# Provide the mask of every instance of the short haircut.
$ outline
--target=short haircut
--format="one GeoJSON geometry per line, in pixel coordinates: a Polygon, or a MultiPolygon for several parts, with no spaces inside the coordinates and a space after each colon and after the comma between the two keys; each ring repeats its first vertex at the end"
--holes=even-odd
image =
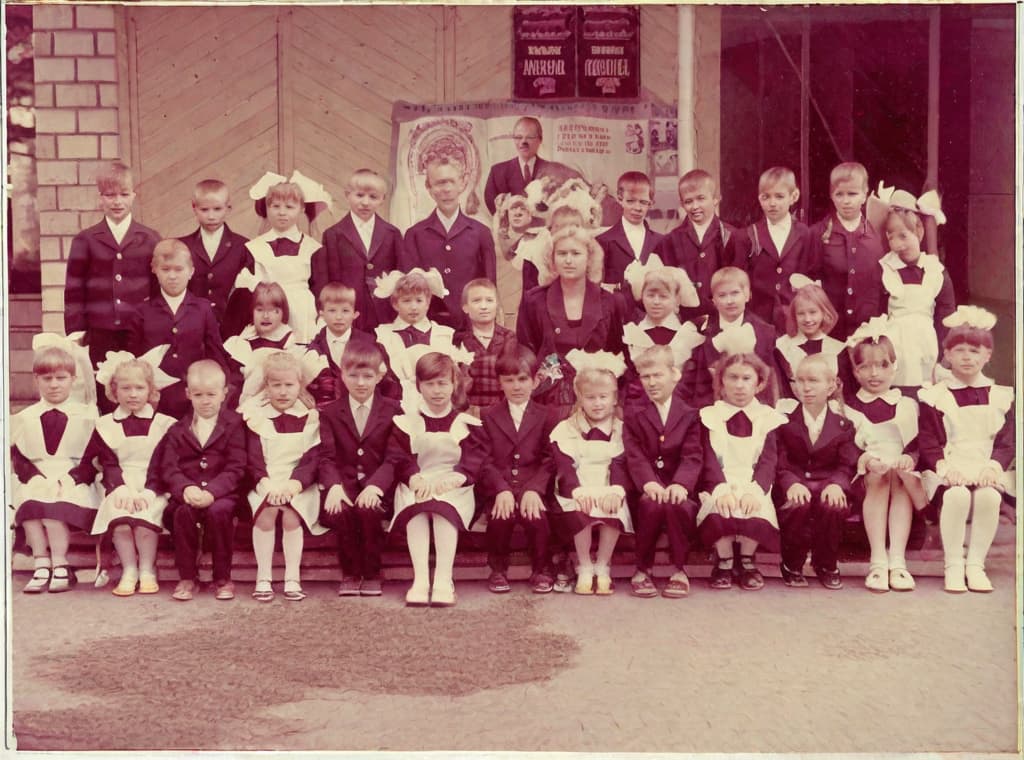
{"type": "Polygon", "coordinates": [[[37,376],[51,373],[62,370],[74,376],[76,375],[76,366],[75,359],[65,349],[55,346],[48,346],[35,352],[33,358],[32,373],[37,376]]]}
{"type": "Polygon", "coordinates": [[[755,370],[759,382],[764,384],[765,389],[769,389],[772,396],[776,396],[775,379],[772,369],[755,353],[750,353],[723,354],[715,363],[712,370],[714,394],[715,399],[722,399],[723,383],[722,378],[729,367],[736,365],[747,365],[755,370]]]}
{"type": "Polygon", "coordinates": [[[711,278],[710,285],[710,291],[713,296],[718,287],[726,283],[732,283],[739,284],[748,295],[750,292],[750,280],[746,271],[734,266],[724,266],[715,271],[711,278]]]}
{"type": "Polygon", "coordinates": [[[950,329],[945,338],[942,345],[944,349],[950,349],[960,344],[968,344],[975,347],[986,348],[992,350],[994,346],[992,331],[968,325],[962,325],[950,329]]]}
{"type": "Polygon", "coordinates": [[[870,350],[881,350],[890,364],[896,362],[896,353],[894,345],[888,337],[883,335],[876,339],[866,338],[860,341],[847,350],[854,368],[858,367],[866,361],[865,354],[870,350]]]}
{"type": "Polygon", "coordinates": [[[316,299],[316,305],[318,310],[322,310],[327,304],[346,304],[351,305],[355,310],[357,299],[356,291],[352,288],[335,280],[324,285],[319,292],[316,299]]]}
{"type": "Polygon", "coordinates": [[[462,290],[461,297],[461,302],[464,306],[468,302],[469,292],[472,288],[485,288],[497,295],[497,287],[494,282],[486,278],[475,278],[465,284],[462,290]]]}
{"type": "Polygon", "coordinates": [[[924,235],[924,224],[919,214],[912,210],[894,206],[889,209],[882,226],[883,232],[887,232],[891,222],[894,217],[899,219],[902,224],[916,235],[919,241],[923,241],[924,235]]]}
{"type": "Polygon", "coordinates": [[[300,206],[304,206],[305,200],[303,192],[300,186],[296,183],[286,182],[282,182],[269,187],[264,200],[268,207],[273,201],[278,200],[288,201],[289,200],[296,201],[300,206]]]}
{"type": "Polygon", "coordinates": [[[534,377],[539,369],[539,361],[535,353],[526,345],[515,343],[506,348],[498,357],[495,363],[495,372],[498,377],[505,376],[516,376],[522,373],[534,377]]]}
{"type": "Polygon", "coordinates": [[[371,188],[380,191],[382,195],[386,195],[388,190],[388,182],[376,172],[367,168],[361,168],[352,173],[346,185],[346,191],[364,188],[371,188]]]}
{"type": "Polygon", "coordinates": [[[187,369],[186,384],[191,386],[192,382],[204,377],[217,376],[220,378],[222,384],[226,385],[227,381],[226,374],[223,368],[215,361],[211,359],[202,359],[191,363],[187,369]]]}
{"type": "Polygon", "coordinates": [[[223,193],[225,197],[229,197],[229,190],[227,184],[220,180],[216,179],[204,179],[195,184],[192,197],[193,201],[198,201],[206,196],[213,195],[217,195],[223,193]]]}
{"type": "Polygon", "coordinates": [[[160,394],[156,386],[153,367],[149,362],[138,359],[131,359],[117,365],[105,389],[108,400],[117,403],[116,395],[119,377],[126,372],[137,370],[141,372],[150,391],[147,402],[155,407],[159,400],[160,394]]]}
{"type": "Polygon", "coordinates": [[[442,166],[452,166],[459,172],[461,177],[467,172],[463,162],[453,157],[446,155],[442,155],[431,158],[426,164],[425,168],[427,185],[429,185],[429,173],[430,169],[442,166]]]}
{"type": "Polygon", "coordinates": [[[864,165],[858,162],[848,161],[850,162],[842,162],[833,168],[830,174],[830,192],[834,191],[840,183],[849,182],[859,182],[866,192],[868,188],[868,174],[864,165]]]}
{"type": "Polygon", "coordinates": [[[551,213],[548,223],[548,229],[554,232],[561,229],[569,225],[574,225],[578,227],[584,227],[584,218],[582,212],[571,206],[566,205],[555,208],[551,213]]]}
{"type": "Polygon", "coordinates": [[[253,311],[259,305],[264,305],[273,308],[280,308],[282,312],[282,322],[287,323],[290,319],[290,311],[286,293],[278,283],[274,282],[260,282],[255,287],[252,294],[252,303],[253,311]]]}
{"type": "Polygon", "coordinates": [[[515,131],[515,127],[521,124],[528,124],[535,130],[538,138],[543,140],[543,132],[541,124],[537,118],[530,116],[523,116],[517,120],[513,127],[513,132],[515,131]]]}
{"type": "Polygon", "coordinates": [[[106,165],[96,174],[95,181],[100,194],[118,191],[125,189],[132,190],[134,186],[132,169],[121,161],[115,161],[106,165]]]}
{"type": "Polygon", "coordinates": [[[617,185],[617,196],[621,199],[626,189],[629,188],[635,189],[641,187],[646,187],[651,201],[654,197],[654,188],[649,177],[645,173],[638,171],[627,171],[618,178],[617,185]]]}
{"type": "Polygon", "coordinates": [[[346,372],[360,370],[371,370],[380,374],[385,360],[384,354],[379,346],[371,340],[364,338],[356,338],[347,343],[342,355],[340,363],[341,371],[346,372]]]}
{"type": "Polygon", "coordinates": [[[830,358],[824,354],[820,353],[816,353],[806,355],[799,361],[794,369],[794,377],[799,374],[801,368],[807,366],[816,365],[824,368],[827,377],[833,380],[838,379],[837,370],[830,358]]]}
{"type": "Polygon", "coordinates": [[[650,286],[659,286],[663,288],[678,301],[681,297],[681,286],[680,277],[675,275],[671,269],[666,267],[649,269],[644,276],[641,289],[641,296],[650,286]]]}
{"type": "Polygon", "coordinates": [[[184,243],[177,239],[169,238],[159,241],[154,247],[152,257],[151,265],[154,270],[157,265],[161,263],[171,263],[181,258],[185,259],[190,267],[195,268],[190,251],[184,243]]]}
{"type": "Polygon", "coordinates": [[[796,305],[798,300],[804,300],[818,307],[822,314],[821,332],[828,334],[838,321],[838,313],[822,286],[811,283],[800,288],[794,292],[791,302],[786,308],[785,316],[786,324],[786,334],[792,337],[798,335],[800,331],[796,316],[796,305]]]}
{"type": "Polygon", "coordinates": [[[414,271],[405,274],[400,277],[396,283],[391,296],[392,304],[401,297],[411,295],[424,294],[429,302],[433,295],[430,285],[423,273],[414,271]]]}
{"type": "Polygon", "coordinates": [[[786,167],[777,166],[765,170],[760,176],[758,187],[759,194],[765,192],[768,188],[778,184],[786,184],[793,189],[797,189],[796,176],[792,170],[786,167]]]}
{"type": "Polygon", "coordinates": [[[281,373],[294,372],[299,381],[300,386],[304,387],[303,368],[302,364],[297,356],[287,351],[275,351],[267,355],[262,363],[262,369],[264,376],[264,389],[271,373],[281,373]]]}
{"type": "Polygon", "coordinates": [[[660,364],[674,370],[676,366],[675,357],[671,349],[666,345],[652,345],[643,350],[634,360],[634,366],[638,372],[642,372],[646,369],[660,364]]]}
{"type": "Polygon", "coordinates": [[[452,404],[453,408],[460,411],[467,408],[466,383],[467,379],[459,367],[450,356],[437,352],[429,352],[420,357],[415,366],[415,376],[417,388],[422,383],[447,375],[451,377],[453,384],[452,404]]]}
{"type": "Polygon", "coordinates": [[[694,169],[687,172],[680,177],[678,184],[678,191],[680,196],[684,193],[695,189],[699,186],[706,183],[710,183],[714,197],[718,198],[718,189],[716,180],[708,171],[701,169],[694,169]]]}

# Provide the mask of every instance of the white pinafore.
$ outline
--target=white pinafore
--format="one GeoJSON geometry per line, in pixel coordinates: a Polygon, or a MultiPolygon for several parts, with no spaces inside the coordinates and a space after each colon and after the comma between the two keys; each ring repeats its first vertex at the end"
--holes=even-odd
{"type": "Polygon", "coordinates": [[[888,252],[879,262],[882,269],[882,285],[889,295],[888,312],[892,326],[888,334],[894,345],[897,357],[896,371],[892,385],[918,386],[931,382],[933,370],[938,359],[938,339],[934,324],[935,301],[941,290],[944,280],[944,267],[936,256],[922,253],[916,263],[924,270],[922,282],[918,285],[903,283],[898,272],[905,265],[896,253],[888,252]]]}

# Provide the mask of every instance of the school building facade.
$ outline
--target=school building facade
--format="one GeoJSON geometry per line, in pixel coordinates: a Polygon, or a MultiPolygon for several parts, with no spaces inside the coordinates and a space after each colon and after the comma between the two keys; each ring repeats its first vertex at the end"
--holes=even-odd
{"type": "MultiPolygon", "coordinates": [[[[49,4],[33,6],[33,28],[41,294],[11,296],[12,398],[31,393],[29,336],[41,329],[62,332],[64,271],[73,235],[99,219],[93,182],[97,167],[112,159],[123,159],[137,171],[135,219],[167,235],[183,235],[195,227],[188,200],[195,181],[212,176],[224,179],[235,191],[230,225],[244,234],[256,234],[257,219],[244,192],[264,171],[297,169],[326,186],[341,202],[319,221],[321,230],[345,214],[341,183],[355,169],[366,165],[385,172],[390,167],[393,102],[477,102],[512,98],[512,6],[364,5],[144,6],[49,4]]],[[[918,192],[938,186],[950,221],[938,234],[938,247],[954,280],[959,300],[988,306],[1003,315],[999,345],[1010,347],[1016,282],[1014,66],[1017,34],[1013,5],[757,7],[644,5],[640,12],[641,84],[645,99],[678,106],[679,172],[701,165],[722,178],[722,217],[741,222],[756,211],[756,176],[769,165],[789,164],[799,175],[803,198],[798,212],[812,222],[828,209],[828,170],[840,160],[862,160],[873,178],[918,192]]],[[[996,378],[1012,381],[1012,354],[1006,350],[996,378]]]]}

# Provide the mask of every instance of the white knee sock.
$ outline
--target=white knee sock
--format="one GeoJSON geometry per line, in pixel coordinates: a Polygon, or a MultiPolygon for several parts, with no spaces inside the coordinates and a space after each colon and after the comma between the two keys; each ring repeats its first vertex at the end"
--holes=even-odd
{"type": "Polygon", "coordinates": [[[434,588],[445,588],[453,582],[453,568],[458,538],[458,529],[451,523],[443,517],[436,515],[432,517],[435,554],[435,564],[433,584],[434,588]]]}
{"type": "Polygon", "coordinates": [[[285,580],[299,581],[301,577],[301,561],[304,544],[304,534],[301,526],[294,528],[287,528],[283,531],[282,544],[285,562],[285,580]]]}
{"type": "Polygon", "coordinates": [[[977,489],[974,493],[973,498],[974,506],[967,555],[966,564],[984,567],[986,555],[992,543],[999,524],[999,510],[1001,502],[1001,495],[996,489],[989,487],[977,489]]]}
{"type": "Polygon", "coordinates": [[[595,566],[595,574],[600,575],[610,575],[610,566],[619,535],[619,531],[617,529],[607,525],[601,525],[599,528],[599,537],[596,561],[595,566]]]}
{"type": "Polygon", "coordinates": [[[966,528],[966,522],[970,507],[971,495],[967,488],[962,486],[955,486],[948,489],[943,496],[940,517],[940,530],[944,551],[946,566],[957,565],[963,565],[963,547],[966,528]]]}
{"type": "Polygon", "coordinates": [[[591,555],[592,541],[592,526],[587,526],[586,528],[574,535],[573,539],[577,557],[577,574],[581,576],[593,574],[593,564],[591,555]]]}
{"type": "Polygon", "coordinates": [[[272,564],[275,536],[274,525],[268,530],[262,529],[254,525],[252,534],[253,548],[257,565],[257,580],[272,580],[272,564]]]}
{"type": "Polygon", "coordinates": [[[407,542],[414,573],[414,586],[424,587],[429,586],[429,561],[430,527],[428,515],[421,513],[410,519],[406,526],[407,542]]]}

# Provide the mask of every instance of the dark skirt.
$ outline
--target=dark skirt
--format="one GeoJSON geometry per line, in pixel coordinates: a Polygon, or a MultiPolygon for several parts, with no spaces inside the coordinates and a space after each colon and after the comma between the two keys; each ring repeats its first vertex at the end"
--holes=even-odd
{"type": "Polygon", "coordinates": [[[22,503],[16,512],[14,520],[15,525],[20,525],[29,520],[53,519],[67,524],[70,528],[90,532],[97,513],[96,509],[83,507],[72,503],[60,501],[56,502],[44,502],[36,500],[29,500],[22,503]]]}
{"type": "Polygon", "coordinates": [[[764,518],[756,517],[741,518],[721,515],[714,512],[706,516],[699,526],[698,531],[702,543],[710,548],[718,540],[726,536],[736,535],[749,538],[757,541],[760,549],[771,552],[779,552],[780,545],[779,532],[777,528],[764,518]]]}

